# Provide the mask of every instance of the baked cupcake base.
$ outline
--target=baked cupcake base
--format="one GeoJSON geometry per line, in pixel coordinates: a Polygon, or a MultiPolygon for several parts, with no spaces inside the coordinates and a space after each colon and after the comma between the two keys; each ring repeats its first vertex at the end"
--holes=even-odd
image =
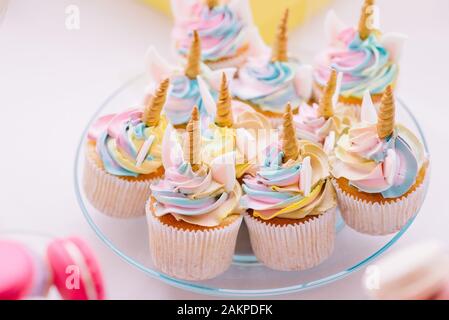
{"type": "Polygon", "coordinates": [[[150,184],[158,180],[162,177],[164,172],[163,167],[153,174],[140,176],[139,178],[129,178],[114,176],[106,172],[103,167],[101,160],[95,150],[95,145],[90,143],[87,145],[83,176],[83,185],[86,196],[91,204],[99,211],[109,216],[117,218],[131,218],[145,216],[145,204],[151,193],[150,184]]]}
{"type": "Polygon", "coordinates": [[[245,64],[247,60],[249,51],[249,45],[246,45],[239,49],[237,53],[234,56],[220,59],[221,60],[213,61],[209,60],[205,61],[205,65],[206,63],[212,70],[216,70],[228,68],[239,68],[245,64]]]}
{"type": "Polygon", "coordinates": [[[245,221],[248,227],[252,246],[254,253],[258,260],[271,269],[283,271],[299,271],[309,269],[320,264],[328,258],[333,252],[336,234],[335,228],[336,218],[336,209],[334,208],[321,215],[308,218],[296,221],[291,219],[284,219],[276,218],[269,221],[264,221],[249,214],[244,217],[245,221]]]}
{"type": "Polygon", "coordinates": [[[379,194],[368,194],[360,192],[355,188],[349,185],[348,180],[342,178],[338,179],[333,179],[333,184],[336,190],[340,210],[345,223],[351,228],[363,234],[376,235],[386,235],[395,233],[402,229],[412,217],[414,217],[420,208],[424,200],[426,186],[428,174],[428,169],[426,164],[420,171],[414,186],[402,197],[395,199],[385,199],[379,194]]]}
{"type": "Polygon", "coordinates": [[[166,215],[162,217],[155,217],[151,211],[150,202],[147,206],[147,218],[149,233],[149,247],[153,262],[156,268],[169,276],[184,280],[195,281],[205,280],[214,278],[226,271],[231,264],[236,244],[237,235],[242,221],[242,216],[234,215],[227,217],[220,226],[211,228],[203,227],[190,224],[182,221],[178,221],[171,215],[166,215]]]}

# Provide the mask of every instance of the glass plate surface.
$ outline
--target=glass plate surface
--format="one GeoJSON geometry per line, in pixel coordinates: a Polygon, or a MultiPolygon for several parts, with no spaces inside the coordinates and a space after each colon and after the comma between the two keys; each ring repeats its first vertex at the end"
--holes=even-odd
{"type": "MultiPolygon", "coordinates": [[[[413,222],[414,218],[410,220],[406,226],[396,234],[388,236],[376,237],[360,234],[346,226],[339,217],[336,227],[338,232],[334,252],[330,258],[320,265],[312,269],[299,272],[280,272],[269,269],[258,263],[251,253],[249,242],[244,240],[245,234],[241,232],[238,245],[232,266],[222,275],[212,280],[197,282],[184,281],[165,275],[154,268],[149,251],[147,229],[145,217],[127,220],[111,218],[99,212],[90,204],[85,195],[82,186],[83,161],[87,130],[92,122],[101,115],[122,111],[126,108],[140,105],[147,82],[146,76],[139,75],[127,82],[112,94],[94,114],[82,134],[76,154],[74,174],[76,196],[81,209],[87,221],[103,242],[122,259],[148,275],[158,279],[176,287],[192,291],[198,293],[221,296],[234,296],[251,297],[277,295],[297,292],[325,285],[345,277],[365,266],[381,255],[395,243],[407,230],[413,222]]],[[[423,142],[428,153],[427,144],[423,133],[416,119],[402,100],[398,98],[397,117],[398,121],[410,128],[423,142]]]]}

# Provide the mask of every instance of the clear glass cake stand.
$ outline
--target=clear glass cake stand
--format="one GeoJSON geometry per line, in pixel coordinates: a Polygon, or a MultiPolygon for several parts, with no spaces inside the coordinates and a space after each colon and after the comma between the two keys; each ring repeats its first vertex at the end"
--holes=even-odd
{"type": "MultiPolygon", "coordinates": [[[[104,114],[116,112],[140,104],[147,81],[145,75],[139,75],[127,82],[109,96],[103,104],[93,115],[81,136],[76,155],[74,173],[76,195],[81,209],[87,221],[99,237],[111,250],[128,263],[150,276],[158,279],[176,287],[199,293],[220,296],[251,297],[277,295],[297,292],[325,285],[345,277],[367,265],[386,251],[404,234],[413,222],[414,218],[399,232],[391,236],[376,237],[360,234],[345,226],[340,218],[336,226],[338,232],[336,242],[335,250],[332,256],[322,264],[310,270],[299,272],[280,272],[269,269],[258,263],[252,253],[248,242],[244,239],[239,239],[239,243],[233,263],[229,270],[220,276],[212,280],[197,282],[185,281],[173,278],[156,270],[152,263],[148,247],[148,238],[145,217],[125,220],[111,218],[99,212],[91,206],[84,193],[82,186],[82,178],[84,151],[87,130],[93,120],[104,114]]],[[[404,102],[398,98],[398,120],[414,131],[423,142],[427,150],[426,140],[418,122],[404,102]]]]}

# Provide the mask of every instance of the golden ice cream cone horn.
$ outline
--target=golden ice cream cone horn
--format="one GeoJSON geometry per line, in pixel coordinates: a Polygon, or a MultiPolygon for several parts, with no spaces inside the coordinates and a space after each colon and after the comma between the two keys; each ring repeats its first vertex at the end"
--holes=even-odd
{"type": "Polygon", "coordinates": [[[284,162],[291,160],[297,161],[299,154],[299,147],[297,138],[296,133],[293,122],[293,116],[291,107],[290,102],[287,106],[286,112],[283,116],[283,128],[282,145],[282,149],[284,153],[284,162]]]}
{"type": "Polygon", "coordinates": [[[333,111],[333,97],[335,93],[337,84],[337,74],[336,70],[333,69],[322,96],[319,102],[319,107],[318,111],[319,115],[327,119],[333,116],[334,112],[333,111]]]}
{"type": "Polygon", "coordinates": [[[374,4],[374,0],[365,0],[362,8],[361,17],[360,17],[358,29],[360,38],[363,40],[367,39],[372,32],[373,31],[373,27],[370,23],[370,16],[372,15],[372,11],[371,8],[374,4]]]}
{"type": "Polygon", "coordinates": [[[395,102],[391,86],[388,86],[382,98],[378,116],[378,120],[377,127],[378,135],[380,139],[384,139],[388,137],[393,133],[395,125],[395,102]]]}
{"type": "Polygon", "coordinates": [[[184,142],[184,146],[183,150],[184,156],[184,160],[189,162],[193,170],[196,171],[200,168],[199,160],[200,158],[199,156],[201,140],[200,136],[199,117],[198,107],[196,105],[193,109],[190,121],[188,123],[186,129],[186,138],[184,142]]]}
{"type": "Polygon", "coordinates": [[[222,76],[221,86],[220,90],[219,97],[217,104],[217,111],[215,119],[215,123],[220,127],[229,127],[229,128],[233,126],[233,119],[232,108],[231,104],[232,102],[228,87],[227,78],[225,73],[223,73],[222,76]]]}
{"type": "Polygon", "coordinates": [[[289,9],[287,8],[284,12],[284,14],[279,25],[276,37],[273,45],[272,54],[272,61],[284,62],[288,61],[288,25],[289,9]]]}
{"type": "Polygon", "coordinates": [[[165,104],[169,86],[170,82],[168,78],[160,83],[159,87],[154,95],[150,97],[148,103],[145,108],[143,113],[142,120],[146,125],[148,127],[154,127],[159,123],[160,117],[161,112],[165,104]]]}
{"type": "Polygon", "coordinates": [[[209,9],[213,9],[214,7],[218,6],[219,2],[219,0],[206,0],[206,3],[209,8],[209,9]]]}
{"type": "Polygon", "coordinates": [[[196,29],[193,33],[193,39],[187,61],[187,63],[185,71],[185,75],[191,79],[196,79],[196,78],[200,73],[201,51],[201,43],[199,35],[196,29]]]}

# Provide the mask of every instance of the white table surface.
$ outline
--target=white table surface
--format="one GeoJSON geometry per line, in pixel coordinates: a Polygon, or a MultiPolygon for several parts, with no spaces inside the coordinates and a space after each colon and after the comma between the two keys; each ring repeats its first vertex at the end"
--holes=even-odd
{"type": "MultiPolygon", "coordinates": [[[[35,230],[63,236],[77,234],[88,240],[98,255],[104,270],[109,298],[126,299],[204,299],[208,298],[171,287],[148,277],[120,259],[101,242],[87,224],[76,202],[73,184],[73,164],[76,145],[84,126],[95,110],[108,95],[130,77],[143,70],[143,59],[147,46],[154,43],[162,53],[169,53],[169,44],[166,40],[170,29],[170,19],[134,0],[11,0],[6,16],[0,28],[0,118],[1,150],[0,165],[2,172],[0,179],[0,229],[20,229],[35,230]],[[80,7],[81,29],[69,32],[65,27],[65,9],[70,3],[80,7]]],[[[448,21],[449,1],[443,0],[412,1],[402,0],[378,0],[382,14],[382,29],[390,31],[400,31],[411,35],[402,62],[400,94],[409,104],[425,130],[432,153],[433,174],[429,194],[421,213],[407,233],[392,250],[433,237],[449,243],[449,205],[447,189],[449,159],[448,144],[449,109],[446,96],[449,88],[449,44],[448,21]]],[[[343,280],[322,288],[281,297],[293,299],[340,299],[366,298],[361,287],[361,271],[343,280]]],[[[324,12],[291,35],[291,50],[309,58],[310,52],[322,46],[324,12]]],[[[333,6],[338,13],[349,21],[357,22],[360,0],[336,0],[333,6]]]]}

